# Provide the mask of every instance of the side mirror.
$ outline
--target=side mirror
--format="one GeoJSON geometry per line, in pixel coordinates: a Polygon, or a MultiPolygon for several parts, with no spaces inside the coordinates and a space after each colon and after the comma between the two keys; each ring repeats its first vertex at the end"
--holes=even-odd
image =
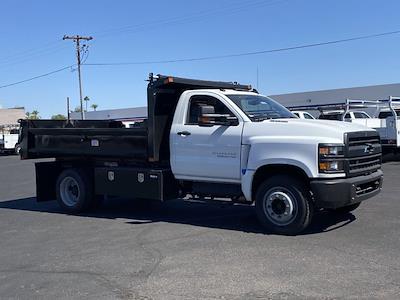
{"type": "Polygon", "coordinates": [[[229,115],[230,114],[217,114],[215,113],[215,109],[213,106],[207,105],[206,105],[198,107],[200,111],[198,120],[199,126],[211,126],[215,125],[230,126],[236,126],[240,123],[237,117],[229,115]]]}

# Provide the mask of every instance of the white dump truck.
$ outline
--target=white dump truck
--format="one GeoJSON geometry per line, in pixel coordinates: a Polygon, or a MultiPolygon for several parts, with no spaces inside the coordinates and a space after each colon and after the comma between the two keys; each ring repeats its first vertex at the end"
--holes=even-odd
{"type": "Polygon", "coordinates": [[[55,158],[55,161],[36,163],[37,201],[44,201],[57,199],[62,208],[73,213],[92,208],[100,195],[162,200],[190,197],[206,200],[217,198],[248,205],[255,205],[256,214],[260,222],[267,230],[282,234],[296,234],[304,230],[311,222],[314,210],[323,208],[346,212],[356,209],[361,202],[378,194],[382,187],[381,146],[377,132],[364,126],[342,122],[334,124],[330,121],[298,119],[287,109],[273,100],[260,94],[249,86],[226,82],[206,81],[159,75],[150,75],[148,87],[148,118],[137,127],[127,128],[121,122],[106,120],[57,121],[53,120],[21,120],[21,159],[46,158],[55,158]]]}

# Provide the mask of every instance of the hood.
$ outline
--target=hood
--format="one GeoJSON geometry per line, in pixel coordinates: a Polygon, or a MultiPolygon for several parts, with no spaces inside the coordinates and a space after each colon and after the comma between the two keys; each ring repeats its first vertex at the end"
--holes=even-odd
{"type": "Polygon", "coordinates": [[[297,139],[313,139],[323,143],[344,143],[344,135],[346,132],[369,131],[375,131],[375,130],[359,124],[355,124],[348,122],[325,120],[311,120],[292,118],[294,119],[277,119],[267,120],[260,122],[246,122],[244,126],[244,143],[252,138],[263,137],[267,138],[272,137],[286,139],[292,138],[297,139]]]}

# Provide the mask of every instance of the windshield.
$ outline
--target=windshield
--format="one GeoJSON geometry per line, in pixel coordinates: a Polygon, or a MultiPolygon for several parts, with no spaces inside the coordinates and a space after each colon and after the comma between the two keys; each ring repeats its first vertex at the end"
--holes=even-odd
{"type": "Polygon", "coordinates": [[[257,95],[235,94],[237,95],[227,95],[227,97],[233,101],[252,121],[260,121],[268,119],[287,118],[296,118],[290,111],[283,106],[271,99],[263,96],[257,95]]]}
{"type": "MultiPolygon", "coordinates": [[[[321,114],[319,117],[319,119],[330,120],[337,120],[341,121],[342,119],[342,113],[338,113],[336,114],[321,114]]],[[[350,117],[350,115],[346,115],[345,118],[349,119],[350,117]]]]}
{"type": "MultiPolygon", "coordinates": [[[[381,113],[380,111],[378,118],[382,119],[386,119],[385,118],[393,116],[393,115],[392,111],[382,111],[381,113]]],[[[396,114],[399,118],[400,116],[400,110],[394,110],[396,111],[396,114]]]]}

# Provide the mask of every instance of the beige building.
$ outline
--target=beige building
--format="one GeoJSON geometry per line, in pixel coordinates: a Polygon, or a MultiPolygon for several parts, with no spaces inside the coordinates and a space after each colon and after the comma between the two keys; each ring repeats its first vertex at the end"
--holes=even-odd
{"type": "Polygon", "coordinates": [[[12,108],[6,109],[0,108],[0,130],[4,132],[1,133],[6,133],[11,129],[17,127],[18,127],[18,121],[19,119],[23,119],[26,117],[25,114],[25,109],[23,108],[12,108]]]}

